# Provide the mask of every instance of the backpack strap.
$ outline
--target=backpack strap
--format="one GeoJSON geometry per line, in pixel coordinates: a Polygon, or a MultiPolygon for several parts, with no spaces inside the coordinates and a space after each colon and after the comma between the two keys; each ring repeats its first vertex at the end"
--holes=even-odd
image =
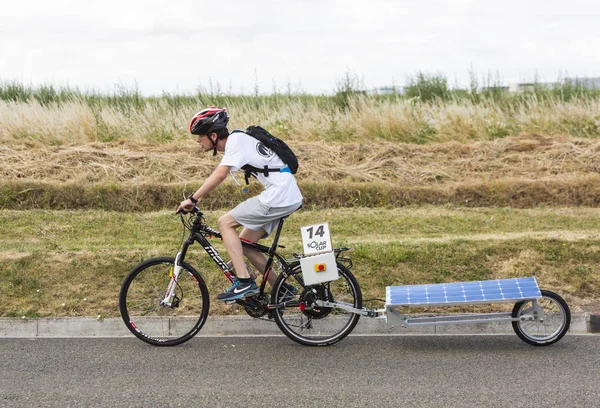
{"type": "Polygon", "coordinates": [[[246,184],[249,184],[249,177],[253,177],[255,173],[262,173],[266,177],[268,177],[270,172],[287,173],[292,173],[291,169],[287,165],[282,168],[270,168],[266,166],[262,169],[250,165],[246,165],[241,168],[246,173],[244,173],[246,184]]]}
{"type": "MultiPolygon", "coordinates": [[[[266,177],[268,177],[270,172],[287,172],[291,173],[291,171],[287,165],[282,168],[270,168],[265,165],[263,169],[248,165],[244,165],[241,169],[245,171],[245,179],[247,186],[249,183],[249,178],[254,176],[253,172],[254,173],[262,173],[266,177]]],[[[230,133],[243,133],[251,137],[253,137],[249,133],[241,129],[236,129],[230,133]]]]}

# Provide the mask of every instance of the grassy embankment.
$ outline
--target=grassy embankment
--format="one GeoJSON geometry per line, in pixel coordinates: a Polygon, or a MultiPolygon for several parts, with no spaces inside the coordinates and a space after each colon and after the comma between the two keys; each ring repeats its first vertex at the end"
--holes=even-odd
{"type": "MultiPolygon", "coordinates": [[[[385,285],[503,278],[535,275],[543,287],[560,291],[577,310],[600,297],[600,209],[558,209],[554,208],[518,209],[503,208],[473,209],[425,206],[417,208],[389,209],[346,209],[303,211],[288,219],[281,242],[287,254],[301,251],[299,226],[326,221],[330,223],[334,244],[353,246],[354,272],[359,280],[366,299],[384,296],[385,285]]],[[[114,316],[118,314],[117,300],[120,284],[129,269],[139,261],[154,256],[174,255],[180,243],[181,225],[172,212],[134,213],[95,211],[53,211],[41,210],[23,211],[1,210],[0,215],[4,221],[0,230],[0,289],[3,301],[0,307],[0,316],[58,316],[93,315],[114,316]]],[[[187,257],[201,272],[209,285],[214,313],[240,312],[213,300],[227,282],[201,248],[197,247],[187,257]]],[[[213,224],[223,211],[208,212],[208,220],[213,224]]],[[[223,253],[222,244],[216,241],[215,246],[223,253]]]]}
{"type": "MultiPolygon", "coordinates": [[[[259,123],[289,142],[302,161],[298,179],[306,198],[305,211],[292,216],[283,237],[289,251],[298,250],[299,225],[329,220],[336,243],[355,246],[352,258],[366,298],[383,296],[384,285],[480,279],[535,275],[544,287],[557,289],[578,308],[599,301],[600,264],[597,208],[600,202],[600,104],[597,93],[566,88],[515,95],[500,93],[443,93],[431,101],[424,86],[419,98],[368,96],[339,92],[335,96],[281,95],[246,97],[215,95],[143,97],[135,93],[109,96],[0,86],[0,293],[3,300],[0,316],[116,315],[118,286],[131,266],[145,257],[175,253],[180,235],[178,220],[160,209],[173,208],[185,190],[190,193],[219,161],[199,153],[187,134],[187,119],[198,109],[209,104],[227,105],[232,116],[232,128],[259,123]]],[[[204,203],[212,218],[244,197],[230,181],[204,203]]],[[[213,297],[225,281],[197,250],[190,257],[205,272],[213,297]]],[[[214,313],[227,313],[231,309],[214,303],[214,313]]]]}

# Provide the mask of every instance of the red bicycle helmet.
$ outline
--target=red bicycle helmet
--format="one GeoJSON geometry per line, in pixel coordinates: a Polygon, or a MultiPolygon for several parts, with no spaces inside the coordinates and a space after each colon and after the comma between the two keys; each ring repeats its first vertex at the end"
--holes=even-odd
{"type": "Polygon", "coordinates": [[[226,127],[230,116],[227,113],[225,108],[219,108],[212,106],[199,112],[193,117],[190,123],[190,132],[195,135],[207,135],[219,129],[226,127]]]}

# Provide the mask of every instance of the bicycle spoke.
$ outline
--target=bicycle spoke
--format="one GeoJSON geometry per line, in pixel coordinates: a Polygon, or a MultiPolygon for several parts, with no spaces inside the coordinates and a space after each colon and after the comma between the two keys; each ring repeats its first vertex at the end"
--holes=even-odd
{"type": "Polygon", "coordinates": [[[126,281],[120,297],[121,311],[123,318],[135,335],[145,341],[155,345],[176,344],[189,339],[201,326],[206,318],[208,305],[208,294],[202,279],[184,270],[179,276],[176,284],[171,306],[160,305],[171,280],[169,274],[173,266],[173,261],[165,262],[164,257],[141,264],[139,271],[133,271],[126,281]],[[135,330],[130,327],[129,321],[135,326],[135,330]]]}
{"type": "Polygon", "coordinates": [[[551,292],[546,291],[542,291],[542,298],[537,300],[537,308],[533,301],[527,301],[516,305],[513,313],[517,313],[517,317],[536,317],[536,320],[521,320],[513,323],[516,333],[525,341],[531,344],[538,345],[544,345],[551,344],[561,338],[567,332],[570,319],[570,315],[566,303],[557,295],[551,292]],[[534,313],[538,308],[543,311],[543,315],[535,315],[534,313]]]}
{"type": "MultiPolygon", "coordinates": [[[[298,294],[294,295],[294,303],[285,302],[285,307],[276,310],[276,322],[288,337],[302,344],[317,345],[332,344],[345,336],[351,331],[358,320],[358,315],[336,307],[318,307],[314,301],[318,300],[348,305],[352,307],[361,307],[360,289],[351,275],[347,270],[339,269],[340,277],[338,281],[312,286],[307,288],[301,287],[298,294]],[[301,310],[301,306],[306,309],[301,310]]],[[[298,281],[302,281],[299,265],[287,278],[281,278],[277,301],[288,293],[283,283],[297,287],[298,281]]]]}

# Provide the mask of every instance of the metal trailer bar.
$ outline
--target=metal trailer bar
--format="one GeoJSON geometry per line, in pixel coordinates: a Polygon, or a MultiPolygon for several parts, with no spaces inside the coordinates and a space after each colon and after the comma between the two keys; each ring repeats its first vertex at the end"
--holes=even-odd
{"type": "Polygon", "coordinates": [[[389,327],[392,328],[399,325],[403,327],[448,324],[473,323],[485,323],[495,321],[523,321],[544,320],[544,313],[536,299],[531,299],[533,306],[529,313],[520,317],[513,317],[511,312],[452,315],[431,316],[423,317],[409,317],[403,314],[393,307],[388,306],[384,309],[359,309],[348,303],[339,301],[333,302],[318,300],[314,303],[321,307],[337,308],[368,317],[377,318],[386,318],[389,327]]]}
{"type": "Polygon", "coordinates": [[[385,309],[381,309],[373,310],[364,308],[360,309],[356,308],[350,303],[338,301],[332,302],[320,300],[316,300],[315,303],[316,305],[321,307],[338,308],[346,311],[364,316],[371,317],[379,317],[380,313],[385,311],[385,309]]]}
{"type": "Polygon", "coordinates": [[[390,286],[386,288],[386,303],[384,309],[374,310],[355,308],[353,304],[337,301],[318,300],[314,303],[319,307],[337,308],[353,313],[368,317],[385,317],[389,327],[399,326],[403,327],[444,324],[469,323],[482,323],[500,321],[509,321],[513,322],[538,320],[544,322],[544,313],[537,300],[542,297],[535,277],[484,281],[400,286],[390,286]],[[480,313],[415,317],[410,317],[401,313],[397,308],[408,307],[438,307],[475,305],[501,303],[507,302],[533,302],[529,310],[521,311],[520,317],[513,317],[511,313],[480,313]]]}
{"type": "Polygon", "coordinates": [[[531,321],[540,318],[534,314],[518,317],[512,317],[512,312],[498,313],[471,314],[451,316],[453,315],[422,317],[408,317],[393,308],[387,308],[387,321],[390,328],[398,326],[406,327],[411,326],[420,326],[431,325],[450,324],[473,323],[482,323],[502,321],[531,321]]]}

